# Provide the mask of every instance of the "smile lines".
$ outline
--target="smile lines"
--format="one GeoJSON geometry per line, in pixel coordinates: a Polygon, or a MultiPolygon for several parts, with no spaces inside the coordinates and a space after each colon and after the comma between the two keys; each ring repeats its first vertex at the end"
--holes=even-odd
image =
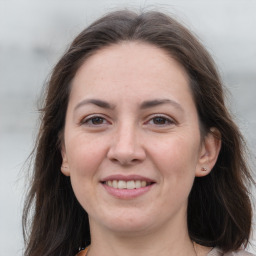
{"type": "Polygon", "coordinates": [[[131,180],[127,181],[123,180],[112,180],[114,181],[109,180],[102,183],[107,185],[107,186],[119,189],[137,189],[145,187],[152,184],[152,182],[148,182],[143,180],[131,180]]]}

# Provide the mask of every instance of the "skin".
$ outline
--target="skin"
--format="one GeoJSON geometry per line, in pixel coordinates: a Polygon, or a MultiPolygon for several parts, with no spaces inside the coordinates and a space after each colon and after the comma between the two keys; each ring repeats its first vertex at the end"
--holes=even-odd
{"type": "MultiPolygon", "coordinates": [[[[189,87],[188,76],[182,66],[162,50],[148,44],[135,42],[125,42],[102,49],[85,61],[78,71],[72,82],[72,88],[67,110],[62,151],[63,162],[62,171],[65,175],[70,176],[73,189],[78,200],[89,216],[92,242],[89,255],[196,255],[188,235],[186,216],[188,196],[194,181],[195,176],[203,176],[208,174],[215,163],[220,149],[220,143],[211,133],[202,138],[200,134],[197,111],[189,87]],[[148,192],[133,198],[118,198],[107,191],[102,182],[108,176],[117,174],[126,175],[140,175],[155,181],[148,192]],[[106,102],[110,108],[89,102],[92,98],[106,102]],[[145,101],[154,101],[161,100],[161,104],[153,105],[145,104],[145,101]],[[203,172],[202,167],[208,168],[203,172]]],[[[205,252],[204,249],[196,248],[205,252]]]]}

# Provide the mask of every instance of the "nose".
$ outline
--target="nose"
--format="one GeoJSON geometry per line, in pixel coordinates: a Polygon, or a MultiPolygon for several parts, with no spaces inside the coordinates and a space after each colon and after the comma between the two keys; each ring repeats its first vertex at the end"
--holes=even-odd
{"type": "Polygon", "coordinates": [[[142,141],[136,128],[131,125],[122,125],[121,127],[117,129],[113,136],[113,140],[109,149],[107,156],[111,161],[118,163],[122,165],[133,165],[142,162],[146,157],[146,153],[144,149],[142,141]]]}

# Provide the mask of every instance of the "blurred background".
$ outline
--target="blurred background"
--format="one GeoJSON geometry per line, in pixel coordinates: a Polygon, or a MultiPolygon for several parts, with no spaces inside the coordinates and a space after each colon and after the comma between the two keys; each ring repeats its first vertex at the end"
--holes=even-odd
{"type": "MultiPolygon", "coordinates": [[[[1,162],[0,175],[0,242],[1,240],[0,255],[22,255],[23,244],[21,222],[26,180],[26,168],[25,161],[32,149],[35,141],[38,124],[38,100],[42,91],[42,87],[49,76],[52,68],[76,34],[98,17],[106,12],[126,7],[134,9],[154,9],[167,11],[191,29],[200,39],[213,56],[218,66],[224,82],[228,89],[227,102],[238,124],[246,137],[255,167],[256,143],[256,17],[256,0],[250,0],[203,0],[199,1],[193,0],[184,1],[180,0],[153,1],[112,0],[56,1],[24,1],[0,0],[0,158],[1,162]]],[[[256,253],[255,236],[251,239],[255,246],[250,246],[249,251],[256,253]]]]}

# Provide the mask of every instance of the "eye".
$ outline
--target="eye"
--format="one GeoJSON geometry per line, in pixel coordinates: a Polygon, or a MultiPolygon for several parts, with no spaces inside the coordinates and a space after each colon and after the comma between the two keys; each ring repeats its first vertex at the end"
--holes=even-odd
{"type": "Polygon", "coordinates": [[[172,118],[160,115],[156,115],[154,116],[150,119],[149,120],[148,122],[147,120],[147,124],[153,125],[156,126],[167,126],[175,124],[175,122],[172,118]]]}
{"type": "Polygon", "coordinates": [[[152,119],[152,122],[157,125],[163,125],[171,123],[170,122],[170,121],[163,117],[156,117],[152,119]]]}
{"type": "Polygon", "coordinates": [[[109,123],[104,117],[100,116],[89,116],[85,118],[81,121],[81,124],[89,126],[101,126],[109,123]]]}

